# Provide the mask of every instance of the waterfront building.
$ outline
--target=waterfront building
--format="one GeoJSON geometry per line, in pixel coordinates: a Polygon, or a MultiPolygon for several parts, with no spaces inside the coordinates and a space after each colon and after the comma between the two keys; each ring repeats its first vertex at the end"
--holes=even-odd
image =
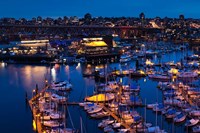
{"type": "Polygon", "coordinates": [[[49,41],[50,40],[26,40],[24,41],[20,41],[17,45],[17,46],[30,47],[41,47],[46,49],[47,50],[51,48],[49,41]]]}
{"type": "Polygon", "coordinates": [[[82,43],[84,47],[84,51],[85,55],[98,55],[107,54],[109,49],[108,50],[108,46],[107,43],[102,39],[104,38],[83,38],[83,42],[82,43]]]}

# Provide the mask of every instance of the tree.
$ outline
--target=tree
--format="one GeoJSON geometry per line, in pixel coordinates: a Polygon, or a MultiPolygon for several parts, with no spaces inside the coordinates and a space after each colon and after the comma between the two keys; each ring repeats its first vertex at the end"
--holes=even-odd
{"type": "Polygon", "coordinates": [[[182,14],[178,16],[180,17],[179,18],[180,20],[184,20],[185,19],[183,14],[182,14]]]}
{"type": "Polygon", "coordinates": [[[145,14],[142,12],[141,14],[140,12],[139,18],[142,20],[146,19],[145,18],[145,14]]]}
{"type": "Polygon", "coordinates": [[[142,26],[144,26],[145,20],[145,15],[142,11],[142,13],[140,13],[139,17],[141,21],[142,26]]]}
{"type": "Polygon", "coordinates": [[[90,13],[86,13],[84,16],[84,19],[87,20],[91,20],[92,18],[91,14],[90,13]]]}

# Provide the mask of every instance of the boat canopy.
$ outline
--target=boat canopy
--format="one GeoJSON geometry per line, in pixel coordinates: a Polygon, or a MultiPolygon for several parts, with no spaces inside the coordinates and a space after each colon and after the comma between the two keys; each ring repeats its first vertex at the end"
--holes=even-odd
{"type": "Polygon", "coordinates": [[[87,97],[86,99],[87,101],[96,102],[100,102],[109,101],[114,99],[114,94],[96,94],[98,95],[94,95],[90,97],[87,97]]]}

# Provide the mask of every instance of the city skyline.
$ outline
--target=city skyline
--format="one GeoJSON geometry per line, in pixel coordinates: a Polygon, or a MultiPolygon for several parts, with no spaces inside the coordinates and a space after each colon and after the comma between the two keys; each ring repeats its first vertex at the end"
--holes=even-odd
{"type": "Polygon", "coordinates": [[[22,0],[18,1],[10,0],[5,1],[0,1],[1,5],[2,5],[0,9],[1,13],[0,17],[4,17],[25,18],[30,19],[30,18],[39,16],[46,17],[51,17],[55,18],[65,16],[71,16],[84,17],[85,13],[90,13],[93,17],[97,17],[101,16],[106,17],[123,17],[121,16],[130,17],[138,17],[141,12],[144,12],[146,18],[153,18],[158,16],[162,18],[166,17],[173,18],[178,18],[181,13],[187,18],[195,18],[200,19],[200,11],[198,5],[200,5],[200,1],[194,0],[192,2],[185,0],[182,1],[178,0],[169,0],[166,2],[162,0],[152,0],[154,1],[144,0],[139,1],[133,0],[125,0],[127,1],[120,0],[116,1],[112,0],[107,1],[105,0],[97,1],[99,0],[87,1],[78,0],[74,1],[66,1],[62,0],[58,1],[49,0],[49,1],[45,0],[41,1],[37,0],[33,1],[28,1],[22,0]]]}

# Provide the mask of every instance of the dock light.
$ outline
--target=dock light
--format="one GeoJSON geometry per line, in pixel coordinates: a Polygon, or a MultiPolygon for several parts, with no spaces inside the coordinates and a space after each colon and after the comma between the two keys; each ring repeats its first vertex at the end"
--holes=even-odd
{"type": "Polygon", "coordinates": [[[37,114],[36,117],[40,117],[40,114],[37,114]]]}
{"type": "Polygon", "coordinates": [[[145,74],[145,72],[141,70],[139,70],[140,75],[141,74],[145,74]]]}
{"type": "Polygon", "coordinates": [[[176,81],[175,80],[174,76],[172,79],[172,82],[176,81]]]}
{"type": "Polygon", "coordinates": [[[48,83],[48,80],[45,80],[46,83],[48,83]]]}
{"type": "Polygon", "coordinates": [[[124,82],[123,81],[122,77],[121,79],[120,77],[120,83],[124,82]]]}
{"type": "Polygon", "coordinates": [[[153,63],[149,60],[147,59],[145,63],[146,65],[150,65],[151,66],[155,64],[153,63]]]}
{"type": "Polygon", "coordinates": [[[33,97],[33,93],[37,91],[34,89],[32,91],[32,99],[33,97]]]}
{"type": "Polygon", "coordinates": [[[1,62],[0,65],[1,63],[1,67],[5,67],[6,65],[6,63],[5,62],[1,62]]]}
{"type": "Polygon", "coordinates": [[[178,69],[173,68],[169,71],[173,74],[178,74],[179,73],[178,69]]]}
{"type": "Polygon", "coordinates": [[[32,123],[34,131],[36,131],[36,123],[34,119],[33,122],[34,123],[32,123]]]}
{"type": "Polygon", "coordinates": [[[90,68],[92,66],[89,64],[88,63],[87,68],[90,68]]]}

